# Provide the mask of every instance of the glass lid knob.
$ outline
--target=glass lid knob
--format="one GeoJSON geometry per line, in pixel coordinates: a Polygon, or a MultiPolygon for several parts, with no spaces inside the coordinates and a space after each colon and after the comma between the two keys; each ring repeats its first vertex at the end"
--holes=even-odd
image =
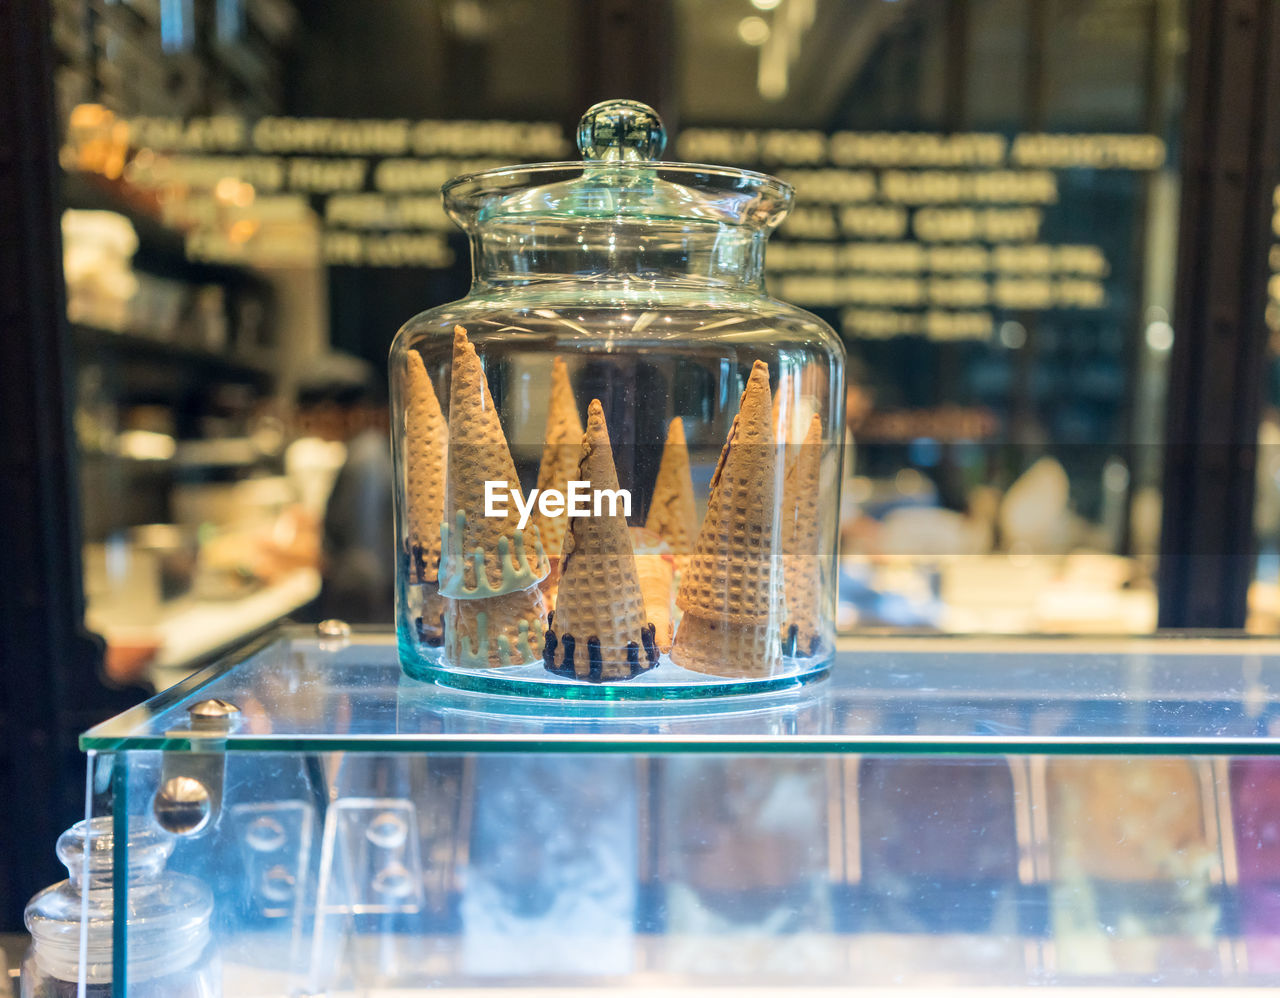
{"type": "Polygon", "coordinates": [[[585,159],[612,162],[634,162],[660,159],[666,144],[666,133],[661,120],[656,111],[643,103],[615,98],[595,104],[584,113],[578,125],[577,142],[580,152],[585,159]]]}

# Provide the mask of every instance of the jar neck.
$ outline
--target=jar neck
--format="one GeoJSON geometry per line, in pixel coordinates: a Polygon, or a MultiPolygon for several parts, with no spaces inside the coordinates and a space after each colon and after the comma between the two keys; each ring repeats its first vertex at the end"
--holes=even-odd
{"type": "Polygon", "coordinates": [[[499,219],[480,224],[470,233],[474,286],[478,289],[546,283],[621,280],[763,292],[764,250],[767,233],[758,229],[724,224],[598,220],[499,219]]]}

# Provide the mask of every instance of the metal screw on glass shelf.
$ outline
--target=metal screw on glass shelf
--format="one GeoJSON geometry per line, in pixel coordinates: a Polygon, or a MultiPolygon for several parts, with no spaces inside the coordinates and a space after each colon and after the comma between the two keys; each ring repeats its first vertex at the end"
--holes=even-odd
{"type": "Polygon", "coordinates": [[[316,625],[319,649],[325,651],[334,651],[339,650],[349,644],[351,636],[351,627],[347,622],[337,619],[326,619],[316,625]]]}
{"type": "Polygon", "coordinates": [[[241,711],[234,703],[218,698],[210,698],[191,705],[187,710],[192,729],[204,731],[229,731],[238,723],[241,711]]]}
{"type": "Polygon", "coordinates": [[[152,808],[155,819],[162,829],[176,835],[192,835],[203,829],[208,823],[213,810],[211,795],[203,783],[189,776],[178,776],[167,780],[160,788],[153,799],[152,808]]]}

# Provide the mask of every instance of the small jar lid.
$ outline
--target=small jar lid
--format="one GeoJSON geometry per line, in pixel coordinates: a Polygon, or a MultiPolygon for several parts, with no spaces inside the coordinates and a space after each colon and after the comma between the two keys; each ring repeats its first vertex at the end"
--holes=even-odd
{"type": "Polygon", "coordinates": [[[579,122],[576,139],[584,161],[513,166],[459,177],[444,185],[444,198],[447,211],[464,229],[498,220],[601,220],[702,223],[745,227],[769,231],[780,223],[792,204],[793,188],[773,176],[729,167],[661,161],[667,135],[659,115],[647,105],[629,100],[608,100],[590,107],[579,122]]]}

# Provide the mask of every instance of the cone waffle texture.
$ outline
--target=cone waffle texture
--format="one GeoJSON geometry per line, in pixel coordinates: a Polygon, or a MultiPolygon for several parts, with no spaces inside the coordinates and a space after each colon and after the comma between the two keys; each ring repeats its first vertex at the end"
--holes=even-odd
{"type": "Polygon", "coordinates": [[[535,663],[541,659],[547,616],[541,591],[535,587],[485,599],[455,599],[444,597],[444,642],[446,659],[453,667],[480,669],[535,663]]]}
{"type": "Polygon", "coordinates": [[[638,581],[641,589],[647,619],[655,628],[655,642],[660,653],[669,653],[674,631],[672,609],[674,593],[674,566],[672,558],[668,555],[656,552],[637,550],[635,557],[638,581]]]}
{"type": "MultiPolygon", "coordinates": [[[[538,491],[554,490],[564,493],[575,472],[583,431],[566,366],[562,358],[556,357],[553,362],[550,398],[543,450],[537,483],[538,491]]],[[[568,516],[564,513],[557,516],[546,516],[539,510],[533,517],[538,526],[543,546],[548,556],[554,558],[559,556],[568,525],[568,516]]]]}
{"type": "Polygon", "coordinates": [[[779,619],[781,614],[782,580],[775,535],[778,498],[775,493],[776,438],[773,425],[767,365],[756,361],[711,482],[707,511],[693,554],[681,578],[676,605],[685,612],[673,642],[672,660],[685,668],[722,675],[768,675],[780,665],[779,619]]]}
{"type": "Polygon", "coordinates": [[[786,473],[783,492],[782,529],[787,618],[784,624],[789,642],[791,627],[795,628],[795,654],[807,655],[813,652],[822,635],[821,614],[822,589],[821,560],[818,556],[819,530],[819,495],[822,441],[822,423],[819,415],[813,415],[804,440],[786,473]]]}
{"type": "Polygon", "coordinates": [[[776,622],[753,625],[736,624],[728,625],[687,611],[681,619],[671,653],[671,661],[688,670],[725,677],[762,678],[776,674],[781,666],[779,628],[776,622]]]}
{"type": "Polygon", "coordinates": [[[675,555],[692,554],[698,531],[697,513],[692,484],[688,451],[682,420],[677,417],[671,421],[663,451],[645,526],[666,540],[675,555]]]}
{"type": "MultiPolygon", "coordinates": [[[[572,669],[575,677],[598,680],[625,679],[656,663],[652,633],[646,630],[645,606],[638,579],[630,532],[620,502],[613,516],[606,501],[598,515],[571,517],[560,563],[561,574],[555,612],[550,625],[544,654],[546,665],[556,671],[572,669]]],[[[618,490],[619,486],[601,403],[592,400],[575,479],[588,482],[593,490],[618,490]]]]}
{"type": "Polygon", "coordinates": [[[507,501],[507,516],[485,517],[485,481],[507,482],[509,488],[519,489],[519,479],[480,361],[461,326],[455,328],[450,398],[448,466],[440,575],[441,593],[454,598],[482,598],[500,595],[531,587],[548,574],[548,567],[535,524],[521,532],[514,502],[507,501]]]}
{"type": "Polygon", "coordinates": [[[408,541],[414,577],[418,582],[437,582],[445,495],[445,476],[448,430],[434,387],[419,354],[412,351],[408,357],[407,399],[404,447],[407,482],[408,541]]]}

